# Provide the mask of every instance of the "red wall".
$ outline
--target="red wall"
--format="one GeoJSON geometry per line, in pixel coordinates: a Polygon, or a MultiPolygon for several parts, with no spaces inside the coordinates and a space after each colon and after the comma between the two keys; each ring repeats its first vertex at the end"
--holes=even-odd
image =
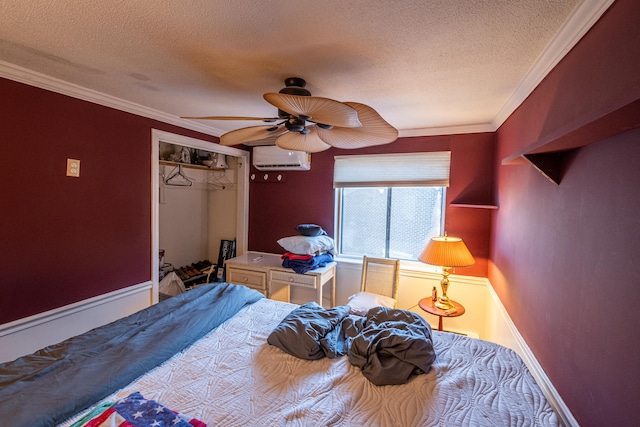
{"type": "Polygon", "coordinates": [[[155,128],[211,141],[217,139],[123,112],[0,78],[0,130],[2,141],[2,167],[0,171],[0,324],[35,314],[151,279],[151,210],[150,183],[151,129],[155,128]],[[65,177],[67,158],[79,159],[81,176],[77,178],[65,177]]]}
{"type": "Polygon", "coordinates": [[[640,304],[640,264],[634,260],[640,251],[640,200],[636,195],[640,182],[640,130],[630,130],[572,152],[560,185],[554,185],[528,165],[500,166],[500,160],[555,132],[632,100],[640,99],[640,35],[637,18],[640,14],[640,1],[619,0],[528,98],[497,132],[497,185],[500,208],[495,214],[489,277],[511,317],[538,360],[581,426],[637,425],[636,407],[640,397],[638,358],[640,354],[637,308],[640,304]]]}
{"type": "MultiPolygon", "coordinates": [[[[303,222],[319,223],[333,235],[332,158],[339,154],[452,150],[452,170],[448,201],[490,200],[494,168],[499,211],[447,207],[447,230],[464,238],[479,263],[465,274],[488,275],[511,317],[581,426],[635,425],[635,403],[640,401],[638,319],[640,266],[633,257],[640,252],[640,202],[636,194],[640,184],[640,130],[629,131],[574,152],[561,184],[555,187],[529,166],[500,166],[500,160],[560,129],[627,100],[640,99],[640,36],[637,23],[640,1],[619,0],[496,133],[415,138],[407,138],[373,149],[348,151],[332,150],[313,155],[311,172],[288,172],[283,184],[251,184],[249,249],[281,253],[277,239],[294,233],[293,226],[303,222]],[[490,165],[495,148],[495,168],[490,165]]],[[[155,128],[213,141],[211,137],[6,80],[0,79],[0,107],[3,166],[0,170],[0,324],[148,280],[151,276],[150,159],[151,128],[155,128]],[[64,172],[67,157],[81,159],[81,178],[66,178],[64,172]]]]}
{"type": "Polygon", "coordinates": [[[464,269],[460,274],[486,276],[491,218],[490,211],[485,209],[451,207],[448,203],[460,197],[475,201],[479,199],[492,200],[494,133],[473,134],[427,137],[401,138],[396,142],[386,145],[355,150],[332,149],[312,155],[311,171],[281,172],[287,177],[284,183],[251,183],[250,191],[249,250],[285,253],[277,243],[278,239],[296,234],[295,227],[301,223],[315,223],[321,225],[330,236],[334,236],[334,215],[333,160],[336,155],[433,151],[451,150],[451,181],[447,193],[446,229],[449,234],[462,237],[477,261],[474,267],[464,269]]]}
{"type": "MultiPolygon", "coordinates": [[[[2,118],[3,155],[6,160],[0,170],[1,187],[0,256],[3,266],[0,270],[0,324],[5,323],[149,280],[151,276],[150,157],[151,151],[151,129],[155,128],[211,141],[215,138],[148,119],[0,78],[0,114],[2,118]],[[81,159],[81,178],[65,177],[66,158],[81,159]]],[[[333,156],[342,154],[452,150],[451,183],[447,196],[449,202],[463,193],[467,196],[484,198],[491,193],[493,174],[491,164],[495,136],[490,133],[401,139],[393,144],[362,150],[331,150],[313,155],[312,170],[308,172],[286,172],[287,180],[281,184],[251,183],[250,188],[250,214],[249,249],[282,253],[276,242],[280,237],[294,234],[296,225],[303,222],[319,223],[333,235],[334,192],[332,186],[333,156]]],[[[462,236],[477,260],[477,266],[464,270],[465,274],[486,276],[489,250],[490,213],[486,210],[448,207],[445,225],[449,233],[462,236]]]]}

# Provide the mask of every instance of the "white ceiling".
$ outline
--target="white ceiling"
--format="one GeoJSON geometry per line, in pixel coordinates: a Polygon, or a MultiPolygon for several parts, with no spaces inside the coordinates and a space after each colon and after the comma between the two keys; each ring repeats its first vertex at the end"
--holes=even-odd
{"type": "Polygon", "coordinates": [[[178,118],[182,115],[211,115],[274,116],[277,110],[261,98],[263,93],[280,91],[287,76],[303,77],[313,95],[363,103],[373,107],[404,136],[495,130],[604,12],[614,0],[295,0],[193,0],[187,1],[129,0],[23,0],[0,2],[0,76],[27,83],[215,135],[259,122],[198,122],[178,118]]]}

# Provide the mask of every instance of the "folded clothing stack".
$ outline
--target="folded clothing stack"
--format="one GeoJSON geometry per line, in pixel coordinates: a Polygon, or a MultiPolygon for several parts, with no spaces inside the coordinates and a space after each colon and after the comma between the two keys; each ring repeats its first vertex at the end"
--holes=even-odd
{"type": "Polygon", "coordinates": [[[295,229],[301,234],[279,239],[277,243],[287,251],[282,257],[284,267],[293,269],[296,273],[303,274],[310,270],[326,266],[327,263],[332,262],[335,248],[334,240],[319,226],[314,224],[300,224],[295,229]]]}
{"type": "Polygon", "coordinates": [[[293,269],[296,273],[303,274],[309,271],[317,268],[326,266],[329,263],[333,261],[333,257],[330,253],[326,253],[314,256],[312,255],[297,255],[288,252],[282,255],[283,263],[282,262],[283,267],[289,268],[293,269]]]}

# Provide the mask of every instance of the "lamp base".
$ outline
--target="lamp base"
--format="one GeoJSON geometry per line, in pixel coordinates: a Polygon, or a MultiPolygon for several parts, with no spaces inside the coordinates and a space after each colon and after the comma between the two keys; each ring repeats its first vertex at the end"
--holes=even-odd
{"type": "Polygon", "coordinates": [[[438,299],[438,301],[433,305],[437,308],[443,310],[449,310],[455,307],[450,301],[448,298],[444,299],[442,297],[438,299]]]}
{"type": "Polygon", "coordinates": [[[449,284],[449,267],[442,267],[443,271],[442,272],[442,278],[440,283],[442,290],[442,295],[438,299],[438,301],[433,305],[437,308],[443,310],[449,310],[455,307],[450,301],[447,295],[449,284]]]}

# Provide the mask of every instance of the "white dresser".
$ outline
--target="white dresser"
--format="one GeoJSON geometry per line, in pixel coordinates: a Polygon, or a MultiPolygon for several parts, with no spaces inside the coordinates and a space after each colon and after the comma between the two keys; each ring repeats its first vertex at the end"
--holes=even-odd
{"type": "Polygon", "coordinates": [[[290,301],[290,286],[296,286],[315,290],[317,303],[322,305],[323,288],[328,283],[330,287],[330,303],[331,307],[335,306],[335,273],[336,263],[332,262],[323,267],[311,270],[304,274],[295,273],[292,269],[283,267],[281,255],[258,252],[249,252],[243,255],[225,261],[226,271],[226,281],[229,283],[242,284],[261,292],[268,298],[288,302],[290,301]]]}

